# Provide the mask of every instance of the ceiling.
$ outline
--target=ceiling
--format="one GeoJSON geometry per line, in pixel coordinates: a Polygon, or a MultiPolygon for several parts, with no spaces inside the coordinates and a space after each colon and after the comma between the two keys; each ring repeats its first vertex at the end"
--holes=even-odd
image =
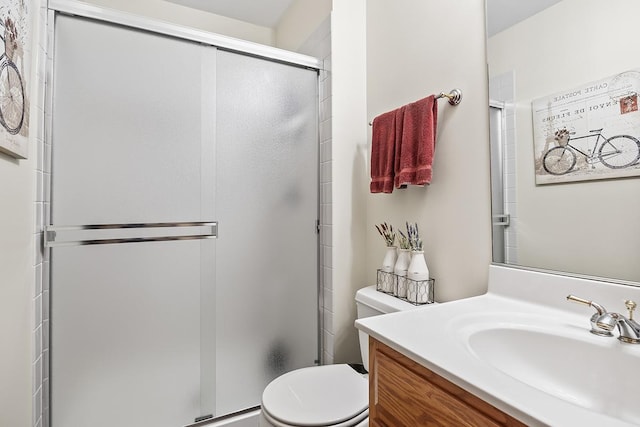
{"type": "Polygon", "coordinates": [[[295,0],[165,0],[173,3],[201,10],[247,22],[264,27],[273,28],[277,25],[284,13],[295,0]]]}
{"type": "Polygon", "coordinates": [[[541,11],[561,1],[562,0],[543,0],[525,1],[521,0],[517,1],[511,0],[487,0],[487,33],[489,37],[508,28],[541,11]]]}
{"type": "MultiPolygon", "coordinates": [[[[200,10],[240,20],[264,27],[273,28],[277,25],[284,13],[295,0],[165,0],[173,3],[200,10]]],[[[532,0],[528,1],[500,0],[487,0],[487,34],[491,36],[557,3],[562,0],[532,0]]]]}

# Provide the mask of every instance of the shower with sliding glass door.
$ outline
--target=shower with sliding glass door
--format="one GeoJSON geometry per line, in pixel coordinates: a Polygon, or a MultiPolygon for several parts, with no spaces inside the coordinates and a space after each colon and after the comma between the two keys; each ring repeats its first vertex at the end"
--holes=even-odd
{"type": "Polygon", "coordinates": [[[51,323],[50,418],[52,427],[181,426],[258,407],[266,383],[288,370],[319,364],[318,244],[318,68],[309,57],[241,51],[229,41],[161,24],[86,6],[72,11],[74,2],[54,1],[49,13],[51,64],[48,83],[50,114],[48,142],[52,151],[51,215],[44,242],[50,250],[51,323]]]}

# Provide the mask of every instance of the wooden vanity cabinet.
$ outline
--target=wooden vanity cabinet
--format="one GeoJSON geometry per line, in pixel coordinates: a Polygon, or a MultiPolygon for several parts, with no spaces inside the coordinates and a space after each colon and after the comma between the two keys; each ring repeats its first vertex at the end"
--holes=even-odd
{"type": "Polygon", "coordinates": [[[524,424],[396,351],[371,337],[369,341],[370,357],[369,388],[370,427],[465,426],[473,427],[484,426],[526,426],[524,424]]]}

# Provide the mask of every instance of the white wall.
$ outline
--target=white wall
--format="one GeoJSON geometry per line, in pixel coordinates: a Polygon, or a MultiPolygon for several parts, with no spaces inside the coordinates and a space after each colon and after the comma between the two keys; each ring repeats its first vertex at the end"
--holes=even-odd
{"type": "Polygon", "coordinates": [[[492,37],[488,46],[490,74],[494,77],[511,71],[515,79],[517,141],[518,254],[521,265],[637,281],[640,277],[640,263],[636,262],[640,248],[638,214],[640,210],[640,182],[639,178],[584,182],[556,185],[536,186],[534,178],[533,140],[531,100],[610,76],[640,65],[636,54],[640,49],[640,39],[637,35],[637,18],[640,14],[640,2],[632,0],[619,0],[604,2],[596,0],[565,0],[509,29],[492,37]],[[572,229],[581,231],[566,233],[572,229]],[[609,27],[604,22],[614,23],[609,27]]]}
{"type": "Polygon", "coordinates": [[[299,51],[299,48],[330,14],[332,6],[332,0],[295,0],[285,13],[278,24],[275,31],[275,46],[284,49],[294,51],[299,51]]]}
{"type": "Polygon", "coordinates": [[[41,315],[35,314],[34,306],[41,307],[41,290],[37,287],[39,271],[36,267],[39,262],[34,244],[37,240],[36,225],[40,218],[34,215],[39,198],[37,191],[42,185],[36,185],[36,176],[42,184],[40,145],[38,139],[41,134],[40,121],[42,110],[41,91],[37,91],[39,78],[37,58],[39,35],[39,0],[28,1],[30,17],[32,21],[31,47],[25,49],[25,55],[31,56],[31,70],[25,81],[31,106],[30,110],[28,159],[17,160],[0,152],[0,252],[0,426],[23,427],[33,426],[33,421],[40,418],[40,407],[36,407],[32,398],[36,390],[40,390],[43,366],[39,347],[34,344],[41,341],[41,315]]]}
{"type": "Polygon", "coordinates": [[[364,263],[366,254],[365,239],[366,201],[364,167],[364,153],[367,144],[366,83],[366,0],[333,0],[332,25],[332,142],[332,185],[333,254],[332,258],[333,284],[333,307],[334,353],[336,362],[352,362],[360,359],[356,330],[354,326],[355,314],[355,291],[367,284],[364,263]]]}
{"type": "Polygon", "coordinates": [[[488,95],[485,61],[484,1],[480,0],[465,0],[464,5],[432,0],[334,0],[332,16],[333,138],[333,300],[336,362],[358,360],[357,334],[353,324],[356,316],[354,298],[357,289],[375,283],[375,274],[384,253],[384,245],[373,225],[385,221],[398,225],[417,220],[423,233],[430,269],[436,280],[436,299],[443,301],[481,294],[486,291],[488,266],[491,261],[491,237],[489,167],[488,95]],[[370,128],[367,122],[376,115],[431,94],[460,87],[464,95],[462,103],[455,108],[440,100],[440,115],[433,182],[428,188],[411,188],[388,195],[369,194],[370,128]],[[451,27],[445,17],[456,16],[455,28],[451,27]]]}
{"type": "Polygon", "coordinates": [[[0,220],[0,307],[0,426],[25,427],[31,425],[31,396],[32,326],[33,260],[32,242],[33,210],[35,160],[33,154],[34,145],[29,145],[30,156],[29,160],[14,160],[4,154],[0,154],[0,197],[2,204],[0,220]]]}
{"type": "MultiPolygon", "coordinates": [[[[491,241],[488,100],[488,87],[485,62],[485,33],[484,0],[468,0],[452,2],[434,0],[367,0],[367,107],[369,120],[377,115],[432,94],[459,88],[464,95],[459,106],[452,106],[444,99],[438,101],[439,115],[432,183],[425,188],[413,187],[387,194],[368,194],[368,185],[358,190],[367,193],[366,242],[366,283],[375,283],[375,274],[383,259],[385,244],[373,226],[384,221],[403,228],[405,221],[417,222],[424,242],[426,259],[432,276],[436,279],[435,296],[437,301],[446,301],[480,294],[486,291],[488,266],[491,261],[491,241]]],[[[363,176],[366,172],[361,167],[356,173],[363,176]]]]}
{"type": "Polygon", "coordinates": [[[252,24],[238,20],[202,11],[160,0],[85,0],[83,2],[161,20],[175,24],[191,27],[249,41],[267,45],[274,45],[275,35],[272,29],[252,24]]]}

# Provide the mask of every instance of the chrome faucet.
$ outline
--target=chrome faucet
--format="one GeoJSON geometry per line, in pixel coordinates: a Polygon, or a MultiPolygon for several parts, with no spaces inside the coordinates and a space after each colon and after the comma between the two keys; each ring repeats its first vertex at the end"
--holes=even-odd
{"type": "Polygon", "coordinates": [[[615,322],[613,326],[608,322],[598,326],[612,330],[615,325],[617,325],[619,333],[619,340],[626,343],[636,344],[640,344],[640,324],[633,319],[633,312],[636,307],[636,302],[629,300],[625,301],[626,308],[629,312],[629,318],[617,313],[610,313],[615,322]]]}
{"type": "Polygon", "coordinates": [[[596,309],[597,312],[591,318],[591,333],[602,336],[613,336],[611,332],[617,325],[619,333],[618,339],[623,342],[634,344],[640,344],[640,324],[633,319],[633,312],[637,305],[634,301],[629,300],[625,301],[625,305],[630,314],[628,318],[618,313],[609,313],[602,305],[572,295],[568,295],[567,300],[590,306],[596,309]]]}

